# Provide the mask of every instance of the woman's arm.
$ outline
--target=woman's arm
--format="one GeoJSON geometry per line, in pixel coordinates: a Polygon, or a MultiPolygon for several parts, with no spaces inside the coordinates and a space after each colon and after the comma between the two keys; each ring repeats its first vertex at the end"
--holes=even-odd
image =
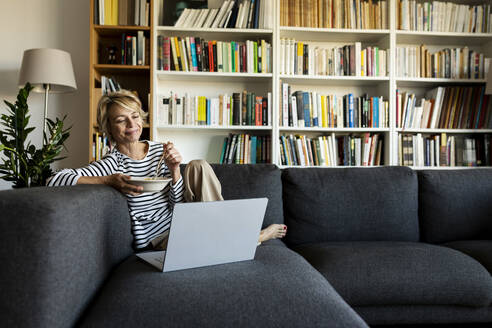
{"type": "Polygon", "coordinates": [[[113,157],[108,156],[100,160],[92,163],[85,167],[76,169],[65,169],[58,172],[50,178],[47,184],[49,186],[61,186],[81,184],[103,184],[108,185],[125,194],[136,195],[140,194],[142,190],[142,187],[129,184],[127,181],[131,177],[118,173],[114,173],[117,167],[117,162],[113,157]]]}

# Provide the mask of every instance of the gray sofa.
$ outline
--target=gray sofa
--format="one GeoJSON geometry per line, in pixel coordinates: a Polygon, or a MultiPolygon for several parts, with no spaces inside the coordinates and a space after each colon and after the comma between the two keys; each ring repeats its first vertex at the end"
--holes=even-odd
{"type": "Polygon", "coordinates": [[[130,221],[124,197],[113,189],[103,186],[84,186],[0,191],[0,254],[2,266],[0,273],[0,326],[39,327],[134,327],[158,325],[165,327],[364,327],[368,325],[492,322],[492,170],[436,171],[415,172],[403,167],[323,169],[279,169],[271,165],[212,165],[222,184],[224,199],[263,197],[270,198],[263,226],[285,222],[289,228],[285,241],[272,240],[257,247],[255,260],[167,273],[161,273],[135,256],[131,247],[130,221]]]}

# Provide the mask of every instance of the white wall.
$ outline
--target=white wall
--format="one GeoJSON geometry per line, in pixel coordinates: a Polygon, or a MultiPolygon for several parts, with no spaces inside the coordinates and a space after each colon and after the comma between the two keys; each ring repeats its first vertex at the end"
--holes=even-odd
{"type": "MultiPolygon", "coordinates": [[[[17,81],[24,49],[37,48],[56,48],[64,50],[71,54],[78,89],[75,93],[50,95],[48,113],[50,118],[67,116],[66,122],[68,126],[72,125],[71,135],[66,144],[69,153],[64,151],[62,155],[67,157],[64,161],[55,163],[53,168],[70,167],[79,167],[87,164],[88,109],[89,103],[89,20],[90,2],[86,0],[0,0],[0,39],[3,43],[0,47],[0,114],[7,113],[7,107],[3,101],[15,102],[18,90],[17,81]]],[[[31,93],[28,102],[31,115],[30,125],[37,127],[31,135],[31,140],[37,147],[41,146],[44,94],[31,93]]],[[[9,189],[11,185],[0,179],[0,189],[9,189]]]]}

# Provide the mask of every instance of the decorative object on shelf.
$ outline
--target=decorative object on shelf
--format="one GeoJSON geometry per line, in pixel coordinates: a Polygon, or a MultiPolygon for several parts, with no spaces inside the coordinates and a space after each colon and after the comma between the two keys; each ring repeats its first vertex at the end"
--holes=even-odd
{"type": "Polygon", "coordinates": [[[64,143],[68,138],[71,127],[64,129],[64,123],[65,117],[60,121],[57,117],[55,122],[46,118],[46,123],[48,127],[49,139],[45,132],[45,141],[41,149],[38,149],[27,140],[28,135],[36,128],[28,126],[30,117],[28,108],[27,99],[30,92],[34,88],[27,82],[25,87],[20,90],[15,104],[5,101],[5,103],[9,108],[10,114],[3,114],[0,119],[0,124],[4,126],[5,130],[0,130],[0,152],[3,152],[3,163],[0,164],[0,178],[12,182],[14,188],[41,186],[45,185],[47,179],[53,174],[49,165],[55,161],[63,159],[65,157],[58,157],[64,147],[64,143]]]}
{"type": "Polygon", "coordinates": [[[28,83],[32,85],[32,91],[42,93],[43,91],[45,95],[44,110],[44,117],[43,140],[45,144],[48,142],[46,131],[48,124],[47,116],[48,104],[48,93],[59,93],[72,92],[77,89],[70,53],[57,49],[41,48],[39,49],[29,49],[24,52],[18,85],[22,87],[28,83]]]}

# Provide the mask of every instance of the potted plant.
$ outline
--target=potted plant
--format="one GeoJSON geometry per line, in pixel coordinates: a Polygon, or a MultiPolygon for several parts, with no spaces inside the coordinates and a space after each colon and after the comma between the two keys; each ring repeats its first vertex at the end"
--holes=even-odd
{"type": "Polygon", "coordinates": [[[64,129],[64,121],[66,116],[61,120],[57,118],[55,121],[47,118],[48,132],[43,135],[43,145],[41,149],[37,149],[31,142],[27,140],[28,135],[36,128],[28,126],[30,118],[27,100],[29,94],[33,87],[27,82],[25,88],[20,89],[15,104],[3,100],[8,107],[9,113],[0,115],[0,154],[4,153],[0,163],[0,178],[12,182],[14,188],[40,186],[44,186],[47,180],[53,172],[50,166],[53,162],[65,158],[59,156],[69,135],[71,127],[64,129]]]}

